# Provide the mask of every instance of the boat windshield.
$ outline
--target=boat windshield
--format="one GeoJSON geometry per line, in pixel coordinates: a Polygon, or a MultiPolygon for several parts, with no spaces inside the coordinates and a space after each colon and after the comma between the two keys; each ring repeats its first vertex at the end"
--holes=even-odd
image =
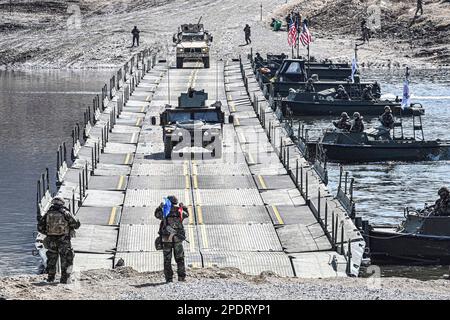
{"type": "Polygon", "coordinates": [[[286,71],[286,73],[296,74],[301,73],[302,69],[301,68],[301,64],[298,62],[291,62],[289,66],[286,71]]]}

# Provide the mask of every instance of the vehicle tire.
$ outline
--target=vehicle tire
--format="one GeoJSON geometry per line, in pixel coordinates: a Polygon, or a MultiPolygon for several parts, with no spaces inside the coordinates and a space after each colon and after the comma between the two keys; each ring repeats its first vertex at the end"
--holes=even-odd
{"type": "Polygon", "coordinates": [[[183,68],[183,58],[177,58],[176,65],[177,69],[179,69],[183,68]]]}
{"type": "Polygon", "coordinates": [[[164,153],[165,159],[171,159],[172,147],[170,141],[165,140],[167,141],[164,142],[164,153]]]}
{"type": "Polygon", "coordinates": [[[210,59],[209,57],[207,58],[203,58],[204,68],[206,69],[210,68],[210,59]]]}

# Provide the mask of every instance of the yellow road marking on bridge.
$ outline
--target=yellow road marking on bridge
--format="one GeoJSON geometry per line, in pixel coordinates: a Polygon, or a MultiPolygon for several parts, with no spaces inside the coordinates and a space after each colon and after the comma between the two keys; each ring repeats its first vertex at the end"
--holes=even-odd
{"type": "Polygon", "coordinates": [[[111,211],[109,220],[108,225],[112,225],[114,224],[117,210],[117,207],[113,207],[111,211]]]}
{"type": "Polygon", "coordinates": [[[260,175],[258,175],[258,178],[260,182],[262,189],[267,189],[267,187],[265,183],[264,178],[260,175]]]}
{"type": "Polygon", "coordinates": [[[188,175],[185,175],[185,189],[190,189],[190,180],[188,175]]]}
{"type": "Polygon", "coordinates": [[[240,123],[239,118],[234,118],[235,121],[237,126],[240,126],[240,123]]]}
{"type": "Polygon", "coordinates": [[[199,189],[195,189],[197,197],[195,198],[197,198],[197,202],[199,206],[202,204],[201,198],[200,194],[199,189]]]}
{"type": "Polygon", "coordinates": [[[196,251],[195,250],[194,235],[193,228],[188,228],[189,238],[190,251],[192,252],[196,251]]]}
{"type": "Polygon", "coordinates": [[[283,221],[279,212],[276,206],[274,205],[272,205],[272,208],[279,223],[280,224],[284,224],[284,221],[283,221]]]}
{"type": "Polygon", "coordinates": [[[193,179],[194,189],[198,189],[198,178],[195,174],[193,177],[193,179]]]}
{"type": "Polygon", "coordinates": [[[192,205],[189,205],[188,207],[189,219],[188,217],[189,221],[189,224],[192,225],[194,224],[194,217],[192,205]]]}
{"type": "MultiPolygon", "coordinates": [[[[152,96],[148,95],[145,100],[146,102],[150,101],[151,97],[152,96]]],[[[145,106],[143,106],[143,111],[145,108],[145,106]]]]}
{"type": "Polygon", "coordinates": [[[203,224],[203,216],[202,209],[200,205],[197,205],[198,222],[199,224],[203,224]]]}
{"type": "Polygon", "coordinates": [[[126,156],[124,163],[125,165],[129,164],[130,158],[131,158],[131,154],[129,152],[126,156]]]}
{"type": "MultiPolygon", "coordinates": [[[[145,111],[146,106],[145,105],[143,106],[142,107],[140,111],[142,113],[146,112],[145,111]]],[[[147,101],[147,100],[146,99],[146,101],[147,101]]]]}
{"type": "Polygon", "coordinates": [[[143,119],[144,118],[138,118],[136,122],[136,126],[140,126],[143,119]]]}
{"type": "Polygon", "coordinates": [[[131,139],[130,143],[137,143],[137,133],[133,133],[131,139]]]}
{"type": "Polygon", "coordinates": [[[122,189],[125,178],[124,176],[120,176],[119,181],[117,188],[119,190],[121,190],[122,189]]]}
{"type": "Polygon", "coordinates": [[[209,246],[206,230],[205,224],[204,226],[203,224],[199,226],[202,236],[203,243],[203,247],[206,249],[210,247],[209,246]]]}
{"type": "Polygon", "coordinates": [[[193,175],[196,176],[198,175],[198,169],[197,165],[193,160],[193,168],[192,166],[193,171],[193,175]]]}
{"type": "Polygon", "coordinates": [[[239,132],[239,136],[241,140],[241,143],[246,143],[247,142],[243,133],[241,132],[239,132]]]}
{"type": "Polygon", "coordinates": [[[249,151],[248,156],[248,164],[256,164],[256,163],[251,153],[249,151]]]}

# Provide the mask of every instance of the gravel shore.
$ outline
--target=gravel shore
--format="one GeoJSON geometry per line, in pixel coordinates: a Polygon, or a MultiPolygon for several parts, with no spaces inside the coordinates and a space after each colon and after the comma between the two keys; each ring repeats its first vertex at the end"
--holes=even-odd
{"type": "MultiPolygon", "coordinates": [[[[58,1],[32,1],[13,3],[13,10],[10,14],[8,3],[0,0],[0,66],[12,68],[113,68],[123,63],[140,49],[131,47],[131,30],[135,24],[141,31],[141,47],[150,47],[165,54],[173,55],[172,36],[182,23],[194,23],[201,17],[205,26],[214,36],[212,54],[214,58],[225,59],[248,53],[252,47],[254,51],[279,53],[284,52],[290,54],[286,31],[274,32],[270,30],[269,24],[272,17],[283,17],[289,9],[298,8],[304,17],[310,17],[314,42],[311,46],[311,54],[319,59],[328,58],[337,61],[351,61],[356,40],[359,36],[359,22],[366,14],[367,6],[376,0],[361,1],[357,0],[313,0],[309,1],[295,0],[285,1],[273,0],[222,1],[214,0],[81,0],[76,4],[58,1]],[[243,29],[247,22],[252,28],[252,45],[245,46],[243,29]],[[333,11],[332,8],[354,9],[333,11]],[[261,2],[263,7],[261,20],[261,2]]],[[[447,24],[442,19],[450,10],[450,5],[425,5],[425,13],[414,26],[415,32],[411,33],[403,26],[408,25],[414,0],[407,0],[402,6],[399,1],[383,1],[383,29],[374,35],[369,44],[361,47],[358,54],[361,65],[372,67],[402,67],[406,65],[421,67],[434,67],[447,64],[448,39],[447,24]],[[421,27],[430,25],[429,29],[424,29],[430,37],[427,43],[418,41],[421,27]],[[399,9],[406,12],[397,19],[392,18],[399,14],[399,9]],[[397,34],[392,31],[396,27],[402,32],[397,34]]],[[[302,47],[299,54],[306,55],[306,49],[302,47]]]]}
{"type": "Polygon", "coordinates": [[[388,300],[421,299],[429,300],[442,299],[450,299],[450,288],[448,280],[421,281],[412,279],[400,278],[383,278],[379,279],[349,278],[315,279],[281,278],[269,273],[253,276],[246,275],[233,268],[219,269],[196,269],[188,270],[188,277],[186,282],[182,283],[176,282],[169,284],[164,284],[162,272],[144,273],[139,273],[130,268],[118,268],[114,270],[93,270],[75,274],[73,283],[67,285],[55,284],[46,284],[44,275],[6,277],[0,279],[0,299],[23,299],[27,300],[54,299],[69,299],[134,300],[138,299],[153,300],[165,299],[176,300],[217,299],[256,300],[265,299],[308,300],[388,300]]]}

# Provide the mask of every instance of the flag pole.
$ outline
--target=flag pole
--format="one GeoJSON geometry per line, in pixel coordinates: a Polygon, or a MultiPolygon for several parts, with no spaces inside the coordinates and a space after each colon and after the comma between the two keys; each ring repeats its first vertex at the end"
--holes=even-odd
{"type": "Polygon", "coordinates": [[[297,50],[297,59],[299,59],[299,42],[300,28],[301,16],[298,17],[297,26],[298,24],[297,31],[297,36],[296,40],[297,50]]]}
{"type": "Polygon", "coordinates": [[[308,63],[308,77],[310,77],[310,44],[308,43],[307,47],[308,63]]]}

